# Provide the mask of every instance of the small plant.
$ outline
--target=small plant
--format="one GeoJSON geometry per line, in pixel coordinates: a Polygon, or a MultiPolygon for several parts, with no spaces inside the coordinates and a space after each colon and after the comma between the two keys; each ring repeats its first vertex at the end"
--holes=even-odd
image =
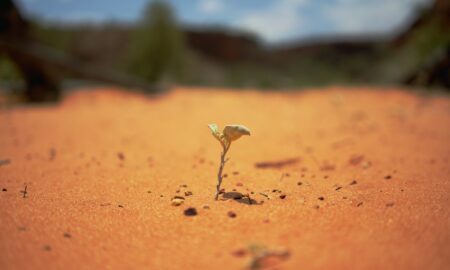
{"type": "Polygon", "coordinates": [[[220,142],[223,149],[220,159],[220,165],[218,173],[218,182],[216,188],[215,200],[217,200],[220,192],[220,187],[222,182],[223,176],[223,170],[225,163],[229,160],[226,155],[230,147],[232,142],[238,139],[244,135],[250,135],[250,130],[246,127],[242,125],[229,125],[225,126],[223,132],[220,132],[216,124],[209,124],[208,126],[211,130],[214,137],[220,142]]]}

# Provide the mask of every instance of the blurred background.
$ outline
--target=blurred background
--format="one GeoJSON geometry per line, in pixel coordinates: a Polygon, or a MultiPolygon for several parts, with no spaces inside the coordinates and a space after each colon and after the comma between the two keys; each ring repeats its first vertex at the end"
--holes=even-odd
{"type": "Polygon", "coordinates": [[[191,0],[128,1],[116,0],[0,0],[0,88],[3,92],[21,96],[23,100],[35,102],[57,100],[65,90],[75,87],[96,84],[112,84],[149,92],[156,92],[170,85],[204,86],[281,90],[334,85],[397,85],[430,90],[450,90],[450,26],[450,0],[191,0]]]}

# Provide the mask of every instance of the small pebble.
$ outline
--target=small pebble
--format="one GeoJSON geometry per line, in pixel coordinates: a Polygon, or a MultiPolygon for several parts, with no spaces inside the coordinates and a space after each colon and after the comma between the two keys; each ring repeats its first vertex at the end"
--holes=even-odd
{"type": "Polygon", "coordinates": [[[301,182],[297,182],[297,185],[300,186],[304,183],[301,182]]]}
{"type": "Polygon", "coordinates": [[[247,253],[248,252],[244,249],[239,249],[232,252],[232,254],[233,256],[238,257],[244,257],[247,253]]]}
{"type": "Polygon", "coordinates": [[[118,205],[118,207],[123,208],[123,205],[118,205]]]}
{"type": "Polygon", "coordinates": [[[203,209],[210,209],[210,206],[209,205],[205,205],[204,204],[203,209]]]}
{"type": "Polygon", "coordinates": [[[394,206],[394,202],[389,202],[391,203],[387,203],[386,206],[387,207],[393,207],[394,206]]]}
{"type": "Polygon", "coordinates": [[[240,182],[239,182],[235,184],[237,185],[236,186],[240,187],[244,185],[240,182]]]}
{"type": "Polygon", "coordinates": [[[383,178],[387,180],[388,180],[392,178],[392,176],[391,175],[387,175],[383,178]]]}
{"type": "Polygon", "coordinates": [[[186,191],[184,194],[186,195],[184,196],[190,196],[194,194],[190,191],[186,191]]]}
{"type": "Polygon", "coordinates": [[[71,234],[66,232],[67,233],[65,233],[62,235],[66,238],[71,238],[71,234]]]}
{"type": "Polygon", "coordinates": [[[184,210],[184,215],[187,216],[193,216],[197,215],[197,211],[196,208],[191,207],[184,210]]]}
{"type": "Polygon", "coordinates": [[[279,197],[281,198],[279,199],[285,199],[286,197],[286,195],[285,194],[281,194],[279,197]]]}
{"type": "Polygon", "coordinates": [[[354,185],[358,183],[356,182],[358,181],[354,180],[348,185],[354,185]]]}
{"type": "Polygon", "coordinates": [[[7,189],[5,188],[2,189],[3,192],[7,192],[7,189]]]}
{"type": "Polygon", "coordinates": [[[236,216],[237,216],[235,212],[231,211],[230,211],[226,214],[231,218],[236,218],[236,216]]]}
{"type": "Polygon", "coordinates": [[[325,199],[323,198],[325,197],[321,196],[317,198],[322,201],[325,199]]]}
{"type": "Polygon", "coordinates": [[[51,246],[47,245],[44,245],[43,249],[46,251],[51,251],[51,246]]]}
{"type": "Polygon", "coordinates": [[[172,199],[171,204],[174,206],[179,206],[184,203],[184,199],[177,198],[173,198],[175,199],[172,199]]]}

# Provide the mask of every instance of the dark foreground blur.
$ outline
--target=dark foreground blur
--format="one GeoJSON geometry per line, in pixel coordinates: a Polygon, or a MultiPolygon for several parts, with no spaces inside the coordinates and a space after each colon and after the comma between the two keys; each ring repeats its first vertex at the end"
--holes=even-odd
{"type": "Polygon", "coordinates": [[[386,84],[407,85],[450,90],[450,70],[450,3],[445,0],[437,0],[429,9],[417,11],[417,18],[393,38],[360,36],[356,37],[339,37],[295,42],[274,46],[266,46],[255,34],[217,27],[192,28],[178,25],[170,6],[162,1],[150,1],[140,20],[135,26],[116,23],[71,25],[51,24],[25,18],[12,0],[1,0],[0,5],[0,88],[19,88],[28,101],[46,101],[59,99],[63,83],[72,80],[79,80],[121,85],[130,88],[153,92],[160,90],[162,85],[174,84],[233,87],[237,88],[246,87],[265,89],[280,89],[337,84],[386,84]]]}

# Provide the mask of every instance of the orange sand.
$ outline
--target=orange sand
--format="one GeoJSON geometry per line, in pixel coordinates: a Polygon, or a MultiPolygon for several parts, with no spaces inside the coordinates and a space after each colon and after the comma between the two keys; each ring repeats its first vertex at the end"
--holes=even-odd
{"type": "Polygon", "coordinates": [[[11,163],[0,165],[0,191],[0,214],[0,269],[245,269],[252,257],[248,252],[249,244],[288,249],[290,257],[269,260],[262,269],[447,269],[450,264],[450,99],[443,97],[423,97],[393,89],[382,90],[333,88],[291,93],[269,93],[196,90],[178,89],[166,95],[150,99],[137,95],[104,89],[93,91],[76,91],[57,106],[25,106],[0,110],[0,160],[9,159],[11,163]],[[244,137],[232,145],[223,186],[228,192],[255,193],[250,196],[262,205],[252,205],[233,200],[213,201],[220,148],[206,125],[215,122],[219,124],[240,123],[252,129],[252,137],[244,137]],[[256,168],[255,162],[276,162],[296,158],[300,160],[278,168],[256,168]],[[171,206],[171,197],[184,194],[184,190],[193,192],[180,207],[171,206]],[[188,207],[196,207],[199,215],[188,217],[182,213],[188,207]],[[237,218],[230,218],[227,211],[235,211],[237,218]],[[27,199],[21,192],[27,185],[27,199]]]}

